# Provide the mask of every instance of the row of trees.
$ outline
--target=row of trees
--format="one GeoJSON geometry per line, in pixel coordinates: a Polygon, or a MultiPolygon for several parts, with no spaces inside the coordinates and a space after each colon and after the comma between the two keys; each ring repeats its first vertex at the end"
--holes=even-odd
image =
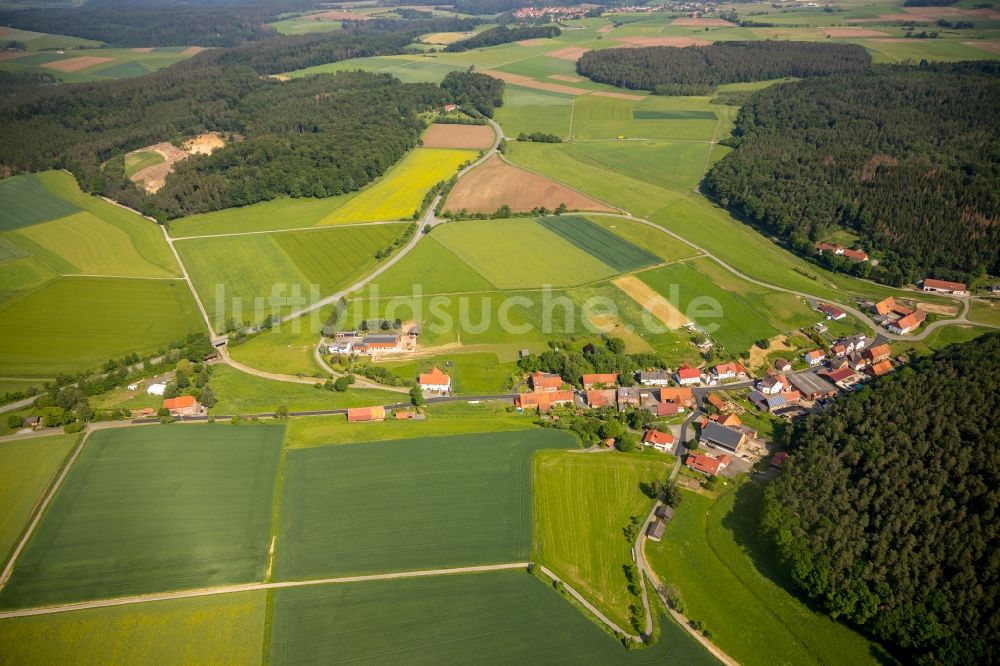
{"type": "Polygon", "coordinates": [[[472,49],[499,45],[523,40],[541,38],[552,38],[561,34],[561,30],[556,25],[535,27],[518,27],[510,28],[506,26],[500,26],[486,30],[468,38],[454,42],[448,45],[445,50],[451,52],[462,52],[472,49]]]}
{"type": "Polygon", "coordinates": [[[787,77],[808,77],[843,72],[861,72],[870,65],[871,59],[866,50],[859,45],[767,40],[758,42],[718,42],[708,46],[678,48],[665,46],[641,48],[617,48],[588,51],[577,63],[578,72],[597,82],[633,89],[656,90],[659,85],[662,94],[670,94],[670,84],[683,84],[682,93],[690,86],[700,91],[720,84],[755,81],[787,77]]]}
{"type": "Polygon", "coordinates": [[[609,337],[604,340],[604,346],[589,344],[579,351],[554,343],[550,343],[551,349],[539,355],[531,354],[518,360],[518,367],[525,372],[546,372],[560,375],[564,381],[581,387],[582,375],[592,373],[616,374],[620,384],[629,385],[634,383],[633,375],[640,370],[652,367],[665,367],[664,361],[655,354],[625,354],[625,342],[619,338],[609,337]]]}
{"type": "Polygon", "coordinates": [[[1000,641],[1000,530],[996,521],[1000,505],[1000,431],[994,425],[1000,397],[1000,335],[992,334],[963,345],[955,345],[837,401],[829,410],[797,424],[791,436],[792,456],[782,476],[767,489],[761,528],[775,544],[793,580],[832,614],[861,626],[897,649],[903,663],[996,663],[1000,641]]]}
{"type": "Polygon", "coordinates": [[[882,258],[878,266],[860,265],[857,269],[883,282],[898,285],[929,276],[966,281],[1000,269],[1000,165],[1000,143],[995,112],[1000,99],[1000,64],[986,63],[875,67],[869,72],[841,75],[770,87],[754,96],[740,111],[730,144],[736,149],[711,170],[703,183],[706,191],[752,223],[783,239],[804,256],[815,257],[815,242],[837,227],[850,229],[861,237],[860,245],[882,258]]]}

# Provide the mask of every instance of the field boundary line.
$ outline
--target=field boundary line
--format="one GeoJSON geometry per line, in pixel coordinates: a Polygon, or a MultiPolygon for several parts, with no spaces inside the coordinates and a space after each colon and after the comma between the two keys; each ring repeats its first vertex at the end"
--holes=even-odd
{"type": "Polygon", "coordinates": [[[10,556],[0,577],[0,592],[4,589],[12,574],[19,556],[34,533],[46,510],[82,451],[86,442],[95,430],[88,430],[84,435],[69,458],[65,462],[59,474],[53,482],[44,498],[35,510],[31,521],[10,556]]]}
{"type": "Polygon", "coordinates": [[[174,245],[173,239],[169,236],[165,225],[159,225],[161,229],[163,236],[177,261],[182,273],[183,279],[187,284],[191,293],[209,331],[210,340],[214,340],[217,336],[206,310],[194,286],[186,269],[186,267],[174,245]]]}
{"type": "Polygon", "coordinates": [[[579,603],[596,618],[617,634],[625,636],[635,641],[644,642],[641,636],[636,636],[624,630],[590,602],[579,592],[568,583],[562,579],[544,565],[538,564],[539,567],[543,574],[550,578],[553,582],[560,583],[567,592],[579,603]]]}
{"type": "Polygon", "coordinates": [[[566,188],[606,206],[613,211],[620,211],[617,213],[610,213],[602,211],[587,211],[585,210],[573,211],[573,213],[582,213],[599,214],[617,216],[626,216],[624,209],[602,200],[568,184],[556,178],[517,164],[507,159],[505,155],[499,153],[500,159],[510,166],[523,170],[561,185],[566,188]]]}
{"type": "Polygon", "coordinates": [[[298,227],[285,229],[263,230],[241,232],[221,233],[200,235],[171,237],[174,241],[193,240],[212,238],[285,233],[290,232],[329,231],[344,228],[351,228],[384,225],[413,223],[412,221],[400,220],[381,220],[366,222],[356,222],[341,224],[320,225],[307,227],[298,227]]]}

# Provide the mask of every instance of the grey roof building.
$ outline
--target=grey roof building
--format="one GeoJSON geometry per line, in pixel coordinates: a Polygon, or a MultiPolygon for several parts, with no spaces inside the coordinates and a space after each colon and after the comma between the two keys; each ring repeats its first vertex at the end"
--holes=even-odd
{"type": "Polygon", "coordinates": [[[735,454],[739,453],[739,449],[744,443],[746,439],[745,433],[721,425],[713,421],[709,421],[702,430],[700,440],[703,444],[710,444],[729,451],[735,454]]]}

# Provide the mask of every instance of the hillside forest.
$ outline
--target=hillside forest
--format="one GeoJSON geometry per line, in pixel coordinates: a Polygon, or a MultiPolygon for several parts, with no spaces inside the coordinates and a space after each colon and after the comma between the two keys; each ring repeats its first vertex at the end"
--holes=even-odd
{"type": "Polygon", "coordinates": [[[816,256],[814,243],[840,227],[860,236],[859,245],[880,260],[840,267],[896,286],[928,276],[965,281],[1000,270],[1000,149],[996,109],[1000,107],[1000,64],[989,62],[970,63],[909,66],[876,66],[869,71],[848,73],[773,86],[752,96],[740,111],[732,137],[726,143],[736,148],[709,171],[703,186],[710,195],[769,234],[779,236],[804,256],[816,256]]]}
{"type": "Polygon", "coordinates": [[[790,437],[792,455],[780,478],[768,487],[761,523],[797,584],[832,615],[860,626],[892,647],[903,663],[996,664],[1000,642],[1000,525],[1000,433],[995,424],[1000,388],[1000,334],[991,334],[962,345],[954,345],[836,401],[828,410],[796,424],[790,437]]]}

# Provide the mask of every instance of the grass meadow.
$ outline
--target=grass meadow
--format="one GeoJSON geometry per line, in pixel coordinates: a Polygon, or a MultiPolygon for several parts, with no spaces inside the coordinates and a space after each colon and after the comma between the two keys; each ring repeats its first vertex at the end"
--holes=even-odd
{"type": "Polygon", "coordinates": [[[590,215],[586,217],[593,223],[605,228],[629,242],[643,248],[657,256],[661,262],[671,262],[692,257],[698,254],[697,250],[688,245],[665,234],[659,229],[634,220],[590,215]]]}
{"type": "Polygon", "coordinates": [[[176,239],[219,234],[271,231],[313,227],[339,207],[356,196],[357,192],[346,194],[323,198],[290,198],[284,197],[243,207],[227,209],[183,217],[168,222],[169,233],[176,239]]]}
{"type": "Polygon", "coordinates": [[[576,447],[576,439],[568,433],[550,430],[529,430],[401,440],[292,450],[286,456],[274,578],[283,580],[340,575],[349,575],[523,561],[531,551],[531,459],[536,450],[576,447]]]}
{"type": "Polygon", "coordinates": [[[438,240],[439,235],[452,225],[436,228],[433,233],[421,239],[411,252],[375,280],[371,288],[377,287],[379,293],[385,296],[413,295],[415,285],[419,285],[422,294],[452,293],[458,291],[487,291],[493,289],[493,285],[472,266],[438,240]]]}
{"type": "Polygon", "coordinates": [[[413,579],[341,584],[276,591],[270,657],[271,664],[323,663],[333,655],[345,662],[398,663],[470,663],[623,664],[714,664],[714,660],[676,624],[664,618],[659,641],[649,649],[626,651],[619,642],[541,580],[521,571],[505,571],[413,579]]]}
{"type": "Polygon", "coordinates": [[[255,591],[222,595],[160,601],[0,620],[0,662],[12,664],[43,663],[98,663],[213,664],[260,664],[265,626],[266,592],[255,591]]]}
{"type": "Polygon", "coordinates": [[[511,376],[518,372],[516,361],[509,359],[514,353],[504,353],[505,360],[501,361],[496,352],[485,351],[477,352],[471,350],[490,345],[473,345],[459,353],[424,357],[414,361],[388,362],[383,364],[396,374],[408,378],[415,378],[420,372],[427,372],[435,366],[446,369],[452,380],[452,391],[457,395],[471,395],[498,394],[508,392],[512,385],[511,376]]]}
{"type": "Polygon", "coordinates": [[[727,107],[709,104],[707,98],[691,97],[669,97],[649,96],[639,100],[629,100],[585,95],[577,98],[573,105],[572,136],[577,139],[616,139],[620,137],[665,140],[689,140],[710,141],[714,139],[722,123],[718,113],[727,107]]]}
{"type": "Polygon", "coordinates": [[[652,500],[641,492],[640,484],[668,476],[674,457],[656,453],[629,455],[612,453],[593,455],[564,452],[544,452],[535,456],[533,477],[535,486],[533,560],[544,564],[598,607],[621,627],[629,627],[629,605],[638,603],[638,598],[629,592],[623,566],[632,563],[631,544],[622,533],[632,516],[645,516],[652,506],[652,500]]]}
{"type": "Polygon", "coordinates": [[[539,223],[545,228],[553,232],[619,272],[626,272],[659,263],[659,258],[646,250],[631,243],[622,237],[579,216],[552,216],[539,219],[539,223]]]}
{"type": "Polygon", "coordinates": [[[732,658],[746,665],[784,663],[875,663],[878,647],[847,627],[810,608],[791,591],[792,586],[766,543],[760,539],[757,522],[762,500],[762,488],[750,482],[725,489],[717,499],[686,492],[662,540],[646,545],[647,558],[661,581],[678,589],[689,618],[701,621],[711,633],[713,641],[732,658]],[[751,621],[733,622],[734,609],[751,621]]]}
{"type": "Polygon", "coordinates": [[[326,375],[315,359],[314,352],[323,323],[332,311],[332,306],[325,306],[310,314],[257,333],[245,341],[228,347],[230,356],[236,361],[267,372],[305,376],[326,375]]]}
{"type": "Polygon", "coordinates": [[[571,96],[511,86],[506,86],[504,93],[504,105],[496,110],[495,117],[507,136],[515,137],[521,133],[529,133],[542,132],[566,138],[569,132],[573,101],[571,96]]]}
{"type": "Polygon", "coordinates": [[[267,563],[268,541],[277,464],[284,432],[280,426],[185,425],[168,427],[155,426],[97,431],[93,433],[22,554],[6,587],[0,594],[0,607],[15,608],[262,580],[267,563]]]}
{"type": "Polygon", "coordinates": [[[78,442],[81,435],[54,435],[50,437],[33,438],[8,442],[0,447],[0,478],[5,479],[0,489],[0,562],[5,564],[49,486],[71,451],[78,442]]]}

